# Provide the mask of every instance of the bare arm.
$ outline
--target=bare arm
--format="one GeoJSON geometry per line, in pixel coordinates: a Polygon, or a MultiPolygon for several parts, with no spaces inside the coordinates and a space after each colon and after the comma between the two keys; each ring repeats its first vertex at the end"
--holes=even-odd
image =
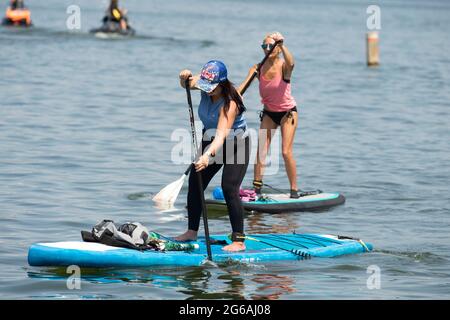
{"type": "Polygon", "coordinates": [[[288,49],[284,44],[285,43],[282,43],[279,45],[282,51],[284,59],[283,70],[284,79],[287,80],[291,79],[292,72],[294,68],[295,63],[294,58],[288,49]]]}
{"type": "Polygon", "coordinates": [[[281,33],[277,32],[276,32],[271,35],[272,39],[276,41],[281,41],[278,46],[280,48],[284,58],[283,69],[283,75],[285,80],[290,80],[291,76],[295,63],[294,59],[292,55],[284,43],[284,37],[281,33]]]}
{"type": "Polygon", "coordinates": [[[250,68],[247,76],[245,80],[241,83],[237,89],[238,92],[242,94],[242,91],[243,89],[247,83],[252,77],[254,73],[257,69],[257,65],[255,65],[250,68]]]}
{"type": "Polygon", "coordinates": [[[183,88],[185,88],[185,82],[189,77],[190,79],[190,89],[194,90],[198,89],[196,86],[197,82],[200,77],[201,76],[197,75],[194,76],[190,70],[184,69],[186,70],[182,70],[179,75],[180,82],[180,86],[183,88]]]}
{"type": "Polygon", "coordinates": [[[229,134],[235,119],[238,112],[238,107],[234,101],[230,101],[230,107],[226,115],[223,108],[221,109],[215,137],[213,141],[209,146],[207,150],[198,160],[195,164],[196,171],[200,171],[204,169],[208,166],[209,162],[209,157],[210,155],[214,156],[217,152],[223,145],[226,138],[229,134]]]}

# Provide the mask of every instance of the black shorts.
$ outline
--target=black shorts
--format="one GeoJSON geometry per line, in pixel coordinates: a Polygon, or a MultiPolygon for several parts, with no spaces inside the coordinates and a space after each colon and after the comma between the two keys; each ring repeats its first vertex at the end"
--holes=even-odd
{"type": "Polygon", "coordinates": [[[261,111],[260,115],[260,119],[262,122],[264,115],[266,115],[270,117],[273,122],[277,124],[277,125],[281,125],[282,118],[286,115],[288,115],[288,117],[291,117],[293,115],[290,113],[295,112],[297,112],[297,110],[296,106],[289,110],[290,111],[275,112],[264,110],[261,111]]]}

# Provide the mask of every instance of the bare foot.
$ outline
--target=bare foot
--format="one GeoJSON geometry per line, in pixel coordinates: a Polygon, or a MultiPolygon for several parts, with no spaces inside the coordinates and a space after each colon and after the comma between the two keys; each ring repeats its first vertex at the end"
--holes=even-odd
{"type": "Polygon", "coordinates": [[[226,246],[222,248],[222,250],[232,252],[236,252],[245,250],[246,248],[243,242],[232,242],[231,244],[226,246]]]}
{"type": "Polygon", "coordinates": [[[197,231],[189,230],[183,234],[179,236],[174,238],[174,240],[179,241],[193,241],[197,240],[197,231]]]}

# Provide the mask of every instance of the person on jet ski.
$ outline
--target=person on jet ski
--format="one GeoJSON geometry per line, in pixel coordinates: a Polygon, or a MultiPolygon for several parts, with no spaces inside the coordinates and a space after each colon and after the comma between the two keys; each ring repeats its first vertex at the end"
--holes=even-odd
{"type": "Polygon", "coordinates": [[[11,0],[10,3],[10,8],[13,10],[19,9],[23,9],[25,8],[24,1],[22,0],[11,0]]]}
{"type": "Polygon", "coordinates": [[[110,22],[119,24],[121,30],[127,30],[128,28],[128,20],[126,16],[126,10],[124,9],[120,9],[118,6],[118,0],[111,0],[110,5],[106,12],[105,16],[103,19],[103,23],[107,23],[110,22]]]}
{"type": "Polygon", "coordinates": [[[17,26],[32,26],[30,12],[25,6],[23,0],[11,0],[9,6],[6,11],[5,17],[0,24],[10,26],[12,25],[17,26]]]}

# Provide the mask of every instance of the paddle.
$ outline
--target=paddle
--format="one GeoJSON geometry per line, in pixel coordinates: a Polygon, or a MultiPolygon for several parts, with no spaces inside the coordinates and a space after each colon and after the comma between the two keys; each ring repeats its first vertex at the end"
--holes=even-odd
{"type": "MultiPolygon", "coordinates": [[[[182,187],[185,179],[189,173],[192,167],[191,163],[183,175],[179,179],[165,187],[152,198],[153,201],[161,203],[173,204],[175,202],[182,187]]],[[[262,60],[258,65],[258,67],[244,86],[240,93],[243,95],[250,85],[270,55],[278,44],[282,42],[281,40],[275,42],[274,46],[270,49],[262,60]]]]}
{"type": "Polygon", "coordinates": [[[185,179],[189,173],[193,164],[191,163],[187,169],[181,177],[177,180],[171,183],[165,187],[157,194],[152,198],[153,201],[164,204],[165,203],[169,204],[169,205],[174,203],[184,183],[185,179]]]}
{"type": "MultiPolygon", "coordinates": [[[[212,261],[211,246],[210,241],[208,224],[207,211],[204,194],[202,175],[200,171],[196,172],[202,207],[202,214],[205,233],[205,238],[207,250],[208,260],[212,261]]],[[[199,150],[197,141],[194,116],[192,104],[190,85],[190,80],[189,78],[185,80],[186,93],[188,102],[190,118],[191,132],[192,143],[195,153],[199,150]]],[[[197,154],[195,154],[193,162],[197,161],[197,154]]],[[[194,166],[191,164],[191,168],[194,166]]],[[[200,151],[201,154],[201,148],[200,151]]]]}

